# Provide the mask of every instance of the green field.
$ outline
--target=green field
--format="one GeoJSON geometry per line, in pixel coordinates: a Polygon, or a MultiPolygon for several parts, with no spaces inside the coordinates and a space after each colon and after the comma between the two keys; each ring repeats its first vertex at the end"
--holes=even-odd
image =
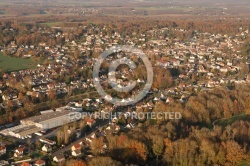
{"type": "Polygon", "coordinates": [[[239,165],[240,166],[250,166],[250,162],[246,161],[242,161],[239,165]]]}
{"type": "Polygon", "coordinates": [[[219,125],[223,127],[227,127],[225,126],[230,125],[233,123],[237,121],[243,120],[244,121],[250,121],[250,115],[242,114],[238,114],[240,115],[236,115],[228,119],[224,119],[216,121],[215,124],[215,125],[219,125]]]}
{"type": "Polygon", "coordinates": [[[35,62],[30,59],[17,58],[9,56],[6,56],[2,54],[4,53],[0,53],[0,69],[3,69],[9,71],[14,71],[21,70],[25,69],[34,68],[36,64],[35,63],[35,62]]]}
{"type": "Polygon", "coordinates": [[[40,25],[45,25],[49,27],[61,26],[63,23],[61,22],[46,22],[44,23],[40,23],[40,25]]]}
{"type": "Polygon", "coordinates": [[[0,11],[0,15],[6,14],[5,13],[5,11],[1,10],[0,11]]]}

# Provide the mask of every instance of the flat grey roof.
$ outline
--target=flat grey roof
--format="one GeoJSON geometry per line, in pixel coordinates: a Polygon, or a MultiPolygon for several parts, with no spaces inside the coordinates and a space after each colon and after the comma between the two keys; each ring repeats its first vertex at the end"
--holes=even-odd
{"type": "Polygon", "coordinates": [[[24,125],[18,125],[20,126],[15,129],[10,131],[16,134],[18,134],[22,137],[27,135],[32,134],[36,132],[40,131],[43,129],[36,127],[38,126],[32,125],[26,125],[28,126],[24,125]]]}
{"type": "Polygon", "coordinates": [[[57,118],[61,116],[68,115],[69,113],[73,113],[74,112],[70,111],[65,110],[60,112],[59,111],[57,112],[53,112],[40,115],[31,117],[26,119],[20,120],[23,121],[31,121],[37,123],[38,123],[52,119],[57,118]]]}

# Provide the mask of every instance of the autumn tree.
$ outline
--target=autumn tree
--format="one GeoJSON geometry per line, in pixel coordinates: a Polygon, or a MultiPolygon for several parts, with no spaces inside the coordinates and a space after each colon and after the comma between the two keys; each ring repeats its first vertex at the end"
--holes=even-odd
{"type": "Polygon", "coordinates": [[[111,159],[111,157],[103,157],[97,156],[99,157],[95,157],[91,159],[88,163],[89,166],[120,166],[123,165],[119,162],[111,159]]]}
{"type": "Polygon", "coordinates": [[[96,155],[102,152],[104,148],[104,138],[102,137],[95,139],[91,142],[91,149],[94,155],[95,154],[96,155]]]}
{"type": "Polygon", "coordinates": [[[58,131],[57,134],[57,144],[60,145],[63,143],[64,137],[64,133],[62,131],[58,131]]]}
{"type": "Polygon", "coordinates": [[[250,115],[250,98],[249,96],[246,100],[246,114],[250,115]]]}
{"type": "Polygon", "coordinates": [[[49,90],[48,93],[48,95],[51,100],[56,99],[56,95],[57,97],[56,92],[55,90],[49,90]]]}
{"type": "Polygon", "coordinates": [[[66,165],[64,166],[87,166],[85,162],[83,160],[79,159],[75,160],[76,159],[71,159],[67,161],[66,160],[66,165]]]}
{"type": "Polygon", "coordinates": [[[226,161],[231,164],[233,165],[237,165],[243,160],[247,158],[247,157],[244,153],[242,148],[239,145],[239,144],[233,141],[227,141],[225,145],[226,151],[226,161]]]}
{"type": "Polygon", "coordinates": [[[74,51],[74,58],[77,58],[75,59],[79,58],[80,54],[80,51],[78,49],[74,51]]]}
{"type": "Polygon", "coordinates": [[[157,162],[158,161],[158,157],[162,155],[164,151],[164,139],[160,136],[154,136],[152,139],[153,147],[152,145],[153,152],[157,158],[157,162]]]}

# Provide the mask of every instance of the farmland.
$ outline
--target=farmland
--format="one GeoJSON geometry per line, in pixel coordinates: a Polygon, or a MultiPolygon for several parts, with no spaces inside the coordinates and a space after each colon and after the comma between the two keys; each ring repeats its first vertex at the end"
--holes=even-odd
{"type": "Polygon", "coordinates": [[[0,69],[3,69],[9,71],[14,71],[26,69],[32,68],[36,65],[35,64],[31,59],[15,58],[16,57],[6,56],[2,54],[4,53],[0,53],[0,69]]]}

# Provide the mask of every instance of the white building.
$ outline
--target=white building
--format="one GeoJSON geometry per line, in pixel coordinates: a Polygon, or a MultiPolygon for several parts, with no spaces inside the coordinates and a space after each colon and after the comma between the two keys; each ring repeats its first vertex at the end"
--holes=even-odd
{"type": "Polygon", "coordinates": [[[65,124],[75,121],[75,119],[71,117],[74,117],[74,112],[64,110],[66,111],[58,112],[58,111],[41,115],[37,116],[34,116],[20,121],[22,125],[23,124],[30,125],[34,125],[44,130],[47,129],[49,129],[64,125],[65,124]]]}

